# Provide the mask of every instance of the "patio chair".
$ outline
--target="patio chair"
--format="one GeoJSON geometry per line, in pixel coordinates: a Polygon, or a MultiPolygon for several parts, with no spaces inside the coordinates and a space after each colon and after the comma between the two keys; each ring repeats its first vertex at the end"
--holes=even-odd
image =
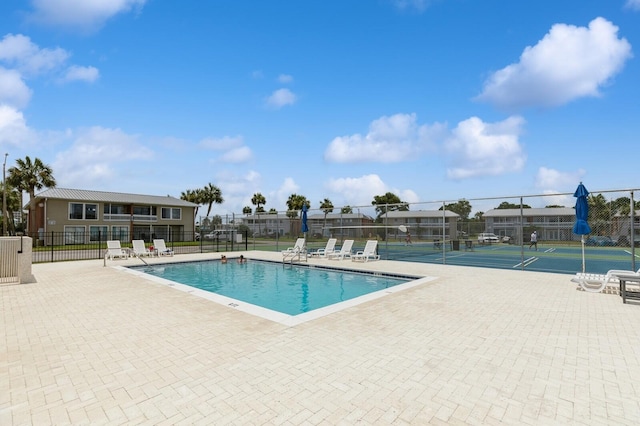
{"type": "Polygon", "coordinates": [[[352,254],[352,247],[355,240],[344,240],[342,245],[340,251],[335,251],[327,255],[327,258],[333,260],[343,260],[348,257],[350,258],[352,254]]]}
{"type": "Polygon", "coordinates": [[[376,240],[368,240],[363,250],[358,252],[351,257],[351,261],[359,261],[366,262],[370,260],[379,260],[381,255],[376,254],[376,252],[378,241],[376,240]]]}
{"type": "Polygon", "coordinates": [[[137,257],[145,256],[150,257],[153,255],[153,252],[147,248],[146,248],[144,240],[132,240],[132,243],[133,255],[137,257]]]}
{"type": "Polygon", "coordinates": [[[331,253],[335,252],[335,247],[337,240],[336,238],[330,238],[327,242],[325,247],[310,253],[311,256],[320,257],[326,257],[331,253]]]}
{"type": "Polygon", "coordinates": [[[159,256],[173,256],[174,252],[166,247],[164,239],[153,239],[154,249],[158,251],[157,252],[159,256]]]}
{"type": "Polygon", "coordinates": [[[305,238],[298,238],[295,243],[293,247],[290,247],[283,251],[282,249],[283,261],[290,259],[291,260],[296,257],[300,260],[301,255],[306,255],[306,242],[305,238]]]}
{"type": "Polygon", "coordinates": [[[640,268],[638,271],[622,270],[609,270],[606,274],[584,273],[578,273],[573,277],[571,281],[579,284],[584,291],[597,293],[602,292],[608,285],[619,286],[619,281],[616,274],[635,275],[640,276],[640,268]]]}
{"type": "Polygon", "coordinates": [[[129,255],[128,251],[122,248],[119,240],[108,240],[107,243],[107,251],[105,255],[111,260],[118,258],[124,259],[128,259],[129,255]]]}

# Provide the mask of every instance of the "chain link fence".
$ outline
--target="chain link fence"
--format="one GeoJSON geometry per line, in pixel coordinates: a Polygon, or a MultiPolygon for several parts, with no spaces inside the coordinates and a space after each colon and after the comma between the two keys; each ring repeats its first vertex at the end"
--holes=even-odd
{"type": "MultiPolygon", "coordinates": [[[[153,236],[166,239],[167,245],[177,253],[224,252],[242,250],[280,251],[292,246],[295,239],[305,236],[308,251],[324,248],[328,238],[336,238],[338,250],[345,240],[354,240],[354,252],[362,249],[368,240],[376,239],[381,259],[404,261],[569,273],[581,271],[600,273],[613,269],[636,270],[636,250],[640,245],[640,228],[636,210],[640,207],[633,197],[637,189],[599,191],[591,193],[588,198],[591,233],[585,236],[573,234],[576,198],[570,193],[432,201],[427,202],[310,208],[307,213],[307,232],[303,232],[301,210],[217,215],[197,218],[195,233],[171,232],[161,235],[135,236],[150,243],[153,236]],[[532,242],[534,231],[537,238],[532,242]]],[[[119,239],[126,248],[132,239],[127,235],[108,235],[52,233],[47,235],[34,235],[34,262],[73,260],[103,257],[108,239],[119,239]]]]}

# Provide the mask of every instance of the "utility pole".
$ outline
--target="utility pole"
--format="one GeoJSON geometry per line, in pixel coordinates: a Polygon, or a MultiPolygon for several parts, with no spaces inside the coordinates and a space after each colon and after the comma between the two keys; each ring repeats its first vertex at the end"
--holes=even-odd
{"type": "Polygon", "coordinates": [[[6,195],[6,161],[9,153],[5,153],[5,156],[3,166],[3,195],[2,204],[3,226],[3,233],[5,236],[8,235],[7,228],[7,218],[6,195]]]}

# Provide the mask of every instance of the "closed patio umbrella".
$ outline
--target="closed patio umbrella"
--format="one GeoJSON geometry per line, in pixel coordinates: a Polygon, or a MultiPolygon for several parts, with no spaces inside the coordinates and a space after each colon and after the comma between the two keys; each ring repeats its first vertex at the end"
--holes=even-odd
{"type": "Polygon", "coordinates": [[[581,235],[582,257],[582,272],[585,273],[585,254],[584,247],[585,243],[584,236],[591,233],[591,229],[587,221],[588,217],[588,209],[589,211],[587,196],[590,194],[581,181],[574,194],[576,198],[575,212],[576,216],[576,221],[573,228],[573,234],[581,235]]]}
{"type": "Polygon", "coordinates": [[[306,204],[303,204],[302,209],[302,229],[301,229],[304,234],[306,240],[306,235],[308,231],[307,218],[307,208],[306,204]]]}

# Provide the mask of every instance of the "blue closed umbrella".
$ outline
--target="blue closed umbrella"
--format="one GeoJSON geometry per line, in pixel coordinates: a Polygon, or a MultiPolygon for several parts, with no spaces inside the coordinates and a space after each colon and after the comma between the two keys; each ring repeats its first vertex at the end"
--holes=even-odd
{"type": "Polygon", "coordinates": [[[576,197],[576,203],[575,207],[576,215],[576,221],[573,228],[573,232],[576,234],[581,235],[582,251],[582,272],[585,273],[585,268],[584,235],[591,233],[591,229],[587,221],[588,217],[588,210],[589,210],[587,197],[589,193],[585,186],[581,182],[575,192],[573,197],[576,197]]]}
{"type": "Polygon", "coordinates": [[[306,233],[308,232],[307,217],[307,208],[306,204],[303,204],[302,209],[302,231],[305,235],[306,238],[306,233]]]}

